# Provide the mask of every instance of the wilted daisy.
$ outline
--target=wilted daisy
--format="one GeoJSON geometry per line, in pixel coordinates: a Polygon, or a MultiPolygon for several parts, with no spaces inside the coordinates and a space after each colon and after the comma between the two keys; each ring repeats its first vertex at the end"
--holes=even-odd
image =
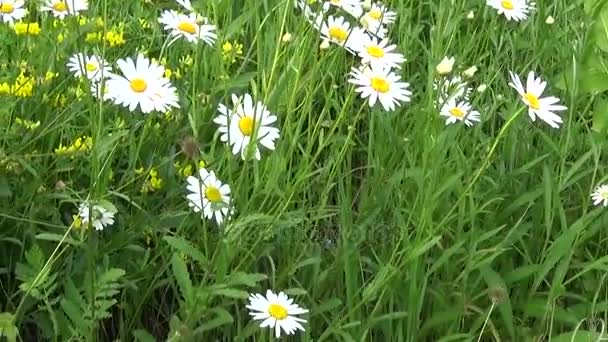
{"type": "Polygon", "coordinates": [[[87,201],[81,203],[78,209],[78,214],[75,226],[88,226],[89,222],[97,231],[102,230],[106,227],[112,225],[114,222],[114,216],[116,212],[116,208],[108,203],[105,206],[87,201]]]}
{"type": "Polygon", "coordinates": [[[12,25],[15,21],[18,21],[25,17],[27,10],[23,8],[25,4],[23,0],[0,0],[0,18],[3,22],[8,23],[12,25]]]}
{"type": "Polygon", "coordinates": [[[277,117],[271,114],[262,102],[255,103],[249,94],[239,97],[233,94],[231,98],[233,105],[232,110],[223,104],[219,104],[218,109],[220,113],[213,121],[219,125],[220,139],[232,146],[232,151],[235,155],[240,153],[243,159],[246,159],[249,147],[254,138],[252,149],[256,159],[260,160],[261,156],[258,147],[258,143],[263,146],[271,150],[275,150],[275,140],[280,137],[280,132],[278,128],[271,126],[276,122],[277,117]]]}
{"type": "Polygon", "coordinates": [[[290,299],[283,291],[276,294],[267,289],[266,296],[259,294],[250,294],[249,303],[246,307],[250,310],[250,314],[254,320],[261,320],[260,328],[268,327],[275,330],[275,336],[279,339],[282,329],[288,335],[293,335],[299,330],[303,331],[305,330],[301,323],[306,323],[306,320],[295,316],[309,312],[298,305],[293,303],[293,299],[290,299]]]}
{"type": "Polygon", "coordinates": [[[86,56],[80,52],[70,57],[67,66],[76,78],[83,76],[92,81],[97,81],[104,77],[108,76],[111,71],[110,65],[102,58],[96,55],[86,56]]]}
{"type": "Polygon", "coordinates": [[[387,67],[382,67],[370,66],[372,67],[352,68],[350,83],[357,85],[356,92],[361,93],[362,98],[369,98],[369,105],[373,106],[378,100],[382,105],[386,111],[391,111],[402,102],[409,102],[411,93],[407,88],[409,84],[401,81],[400,77],[398,76],[387,67]]]}
{"type": "Polygon", "coordinates": [[[46,0],[41,7],[41,11],[48,11],[52,12],[53,16],[62,19],[69,15],[78,15],[79,13],[88,9],[88,0],[46,0]]]}
{"type": "Polygon", "coordinates": [[[207,18],[199,17],[196,13],[182,14],[171,10],[167,10],[163,12],[158,20],[164,27],[165,31],[168,31],[170,35],[176,38],[183,38],[192,43],[203,41],[209,45],[213,45],[217,37],[213,31],[215,30],[215,25],[207,24],[207,18]]]}
{"type": "Polygon", "coordinates": [[[558,104],[559,98],[553,96],[542,98],[541,97],[546,87],[547,83],[541,80],[541,78],[535,78],[533,71],[528,74],[526,86],[524,87],[518,75],[511,72],[509,72],[511,80],[509,84],[512,87],[517,90],[522,100],[529,108],[528,113],[532,121],[535,121],[537,116],[548,124],[554,128],[559,128],[559,124],[563,122],[561,117],[553,113],[556,111],[562,111],[567,109],[567,107],[558,104]]]}
{"type": "Polygon", "coordinates": [[[529,12],[533,9],[535,4],[532,2],[528,4],[526,0],[487,0],[487,5],[496,9],[499,15],[504,15],[507,20],[521,21],[527,19],[529,12]]]}
{"type": "Polygon", "coordinates": [[[327,22],[323,22],[320,30],[325,39],[329,40],[329,41],[344,47],[350,50],[355,50],[357,45],[359,45],[364,34],[361,29],[357,27],[351,28],[349,22],[342,17],[338,17],[328,16],[327,22]]]}
{"type": "Polygon", "coordinates": [[[608,206],[608,184],[598,186],[591,195],[592,200],[594,205],[603,205],[604,207],[608,206]]]}
{"type": "Polygon", "coordinates": [[[91,82],[90,87],[90,91],[92,95],[95,99],[110,100],[112,99],[109,94],[109,90],[105,81],[101,80],[97,81],[95,81],[91,82]]]}
{"type": "Polygon", "coordinates": [[[390,11],[387,7],[380,3],[373,3],[368,11],[364,15],[364,20],[370,24],[375,22],[382,25],[389,25],[395,22],[397,16],[396,12],[390,11]]]}
{"type": "Polygon", "coordinates": [[[446,117],[446,125],[452,124],[458,121],[462,121],[466,126],[472,126],[476,122],[480,122],[480,114],[478,111],[472,110],[472,106],[468,103],[464,101],[458,101],[452,98],[445,103],[440,111],[440,115],[446,117]]]}
{"type": "Polygon", "coordinates": [[[380,67],[401,68],[400,64],[406,61],[402,54],[393,51],[396,49],[396,45],[389,45],[389,41],[385,39],[379,42],[377,38],[366,37],[368,39],[363,39],[357,50],[360,58],[362,59],[362,64],[368,64],[380,67]]]}
{"type": "Polygon", "coordinates": [[[466,82],[459,76],[452,76],[454,77],[437,79],[433,84],[433,88],[439,92],[439,98],[441,105],[450,99],[461,99],[467,101],[469,97],[471,90],[468,86],[466,82]]]}
{"type": "Polygon", "coordinates": [[[208,219],[214,219],[219,226],[230,213],[230,188],[227,184],[223,184],[215,175],[214,171],[208,171],[202,167],[199,171],[198,177],[190,176],[187,179],[187,189],[190,193],[186,196],[188,200],[188,205],[197,213],[202,211],[201,216],[208,219]]]}
{"type": "Polygon", "coordinates": [[[109,74],[109,78],[106,82],[106,86],[108,90],[108,95],[116,104],[128,107],[130,111],[133,111],[139,106],[143,113],[148,113],[153,111],[166,112],[172,107],[179,108],[178,99],[176,92],[176,88],[172,86],[169,80],[163,76],[165,71],[164,67],[150,60],[139,54],[135,62],[132,58],[120,59],[116,62],[123,75],[109,74]]]}

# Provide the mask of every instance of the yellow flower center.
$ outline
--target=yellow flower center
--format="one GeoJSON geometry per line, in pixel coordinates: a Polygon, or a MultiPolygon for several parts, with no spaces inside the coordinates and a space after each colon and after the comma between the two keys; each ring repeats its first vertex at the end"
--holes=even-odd
{"type": "Polygon", "coordinates": [[[367,49],[368,54],[373,57],[378,58],[384,57],[385,53],[383,49],[378,46],[368,46],[367,49]]]}
{"type": "Polygon", "coordinates": [[[181,22],[180,22],[177,27],[180,31],[185,32],[191,34],[195,34],[196,32],[196,26],[193,24],[189,22],[185,21],[181,22]]]}
{"type": "Polygon", "coordinates": [[[253,134],[254,126],[254,121],[252,117],[248,116],[245,116],[239,120],[238,124],[239,128],[243,135],[247,136],[251,136],[253,134]]]}
{"type": "Polygon", "coordinates": [[[390,90],[390,86],[388,82],[387,82],[385,78],[377,77],[373,77],[371,80],[371,86],[374,90],[379,92],[384,93],[388,92],[390,90]]]}
{"type": "Polygon", "coordinates": [[[86,63],[85,67],[88,72],[92,72],[97,70],[98,68],[97,64],[96,63],[88,62],[90,63],[86,63]]]}
{"type": "Polygon", "coordinates": [[[2,13],[9,14],[13,12],[14,11],[14,7],[13,4],[5,3],[0,6],[0,12],[2,13]]]}
{"type": "Polygon", "coordinates": [[[340,27],[334,26],[336,27],[330,27],[328,31],[330,38],[332,38],[340,42],[342,42],[346,40],[348,36],[348,32],[342,28],[340,27]]]}
{"type": "Polygon", "coordinates": [[[133,91],[137,93],[141,93],[145,91],[147,89],[147,85],[146,81],[140,78],[134,78],[134,79],[130,81],[130,86],[133,91]]]}
{"type": "Polygon", "coordinates": [[[504,0],[502,1],[501,2],[501,6],[505,9],[509,10],[513,10],[514,8],[513,2],[510,0],[504,0]]]}
{"type": "Polygon", "coordinates": [[[205,196],[209,201],[213,203],[217,203],[222,201],[222,196],[218,188],[210,186],[205,188],[205,196]]]}
{"type": "Polygon", "coordinates": [[[450,108],[449,113],[453,116],[459,118],[463,118],[465,114],[460,108],[456,107],[455,107],[451,109],[450,108]]]}
{"type": "Polygon", "coordinates": [[[368,16],[376,20],[380,20],[382,17],[382,12],[378,9],[373,9],[368,12],[368,16]]]}
{"type": "Polygon", "coordinates": [[[540,108],[540,102],[538,98],[534,95],[528,92],[524,96],[527,101],[529,105],[532,109],[537,110],[540,108]]]}
{"type": "Polygon", "coordinates": [[[278,320],[283,320],[287,318],[288,317],[288,313],[287,309],[283,306],[279,304],[273,304],[275,303],[271,304],[270,305],[268,309],[268,313],[274,318],[278,320]]]}
{"type": "Polygon", "coordinates": [[[67,4],[63,1],[59,1],[53,5],[53,8],[54,10],[59,12],[63,12],[67,11],[67,4]]]}

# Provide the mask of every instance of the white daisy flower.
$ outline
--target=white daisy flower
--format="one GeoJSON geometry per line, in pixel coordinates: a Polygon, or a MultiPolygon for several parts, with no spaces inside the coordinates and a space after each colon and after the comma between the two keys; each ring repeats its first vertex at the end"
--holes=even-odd
{"type": "Polygon", "coordinates": [[[83,76],[92,81],[99,81],[102,77],[106,77],[112,71],[109,63],[102,58],[96,55],[86,56],[80,52],[70,57],[67,66],[76,78],[83,76]]]}
{"type": "Polygon", "coordinates": [[[476,122],[480,122],[480,114],[478,111],[472,110],[472,106],[468,103],[464,101],[457,101],[454,99],[450,99],[443,105],[439,115],[446,117],[446,125],[452,124],[458,121],[462,121],[467,126],[472,126],[476,122]]]}
{"type": "Polygon", "coordinates": [[[559,124],[563,122],[561,117],[553,113],[556,111],[562,111],[567,109],[567,107],[558,104],[559,98],[551,96],[551,97],[540,98],[546,87],[547,83],[541,80],[541,78],[535,78],[533,71],[529,73],[527,79],[526,87],[524,87],[518,75],[514,74],[513,72],[509,72],[511,80],[509,84],[512,87],[517,90],[522,100],[529,108],[528,113],[532,121],[535,121],[537,116],[548,124],[554,128],[559,128],[559,124]]]}
{"type": "Polygon", "coordinates": [[[190,0],[176,0],[177,3],[185,9],[190,12],[194,12],[194,10],[193,8],[190,0]]]}
{"type": "Polygon", "coordinates": [[[246,307],[250,310],[250,314],[254,320],[262,320],[260,327],[263,328],[268,327],[275,330],[275,336],[279,339],[282,329],[288,335],[293,335],[299,330],[303,331],[305,330],[301,323],[306,323],[306,320],[295,316],[309,312],[293,302],[285,293],[281,292],[275,295],[271,290],[267,290],[265,298],[262,294],[250,294],[249,303],[246,307]]]}
{"type": "Polygon", "coordinates": [[[93,202],[84,201],[86,202],[81,203],[78,209],[78,216],[82,225],[86,227],[91,223],[94,228],[99,231],[104,229],[105,227],[110,226],[114,223],[115,208],[111,208],[109,209],[101,205],[92,203],[93,202]]]}
{"type": "Polygon", "coordinates": [[[88,0],[45,0],[44,4],[40,7],[42,11],[50,11],[56,17],[62,20],[69,15],[76,15],[80,14],[80,12],[88,10],[88,0]]]}
{"type": "Polygon", "coordinates": [[[278,128],[271,126],[277,121],[277,117],[271,114],[262,102],[255,103],[249,94],[239,97],[233,94],[232,96],[233,110],[223,104],[219,104],[218,109],[220,113],[213,121],[219,125],[220,139],[232,146],[232,151],[236,156],[239,152],[243,159],[247,159],[248,147],[254,138],[253,151],[257,160],[261,159],[258,143],[263,146],[271,150],[275,150],[275,142],[280,136],[280,132],[278,128]]]}
{"type": "Polygon", "coordinates": [[[369,104],[371,108],[378,100],[386,111],[391,111],[395,109],[395,105],[400,105],[400,102],[409,102],[411,93],[408,89],[409,84],[401,81],[400,77],[395,74],[390,68],[386,67],[379,68],[371,65],[371,67],[363,67],[363,69],[352,68],[350,83],[357,85],[356,92],[361,93],[362,98],[369,98],[369,104]]]}
{"type": "Polygon", "coordinates": [[[328,11],[331,5],[335,7],[340,8],[353,17],[358,18],[362,16],[363,12],[362,3],[358,0],[329,0],[324,2],[323,7],[323,11],[328,11]]]}
{"type": "Polygon", "coordinates": [[[396,20],[397,13],[389,10],[387,7],[380,3],[373,3],[370,9],[365,13],[363,17],[367,23],[377,23],[381,25],[388,25],[393,24],[396,20]]]}
{"type": "Polygon", "coordinates": [[[359,21],[362,26],[364,30],[376,37],[383,39],[387,36],[388,31],[386,27],[379,21],[373,20],[369,20],[369,18],[365,16],[363,16],[359,21]]]}
{"type": "Polygon", "coordinates": [[[208,171],[204,168],[200,168],[198,177],[190,176],[187,179],[187,189],[190,193],[186,197],[188,200],[188,205],[197,213],[202,211],[201,217],[209,219],[215,219],[218,225],[222,223],[226,217],[230,215],[230,188],[227,184],[223,184],[215,175],[214,171],[208,171]]]}
{"type": "Polygon", "coordinates": [[[170,80],[163,76],[165,68],[139,54],[136,61],[130,58],[117,60],[117,64],[123,75],[109,74],[109,78],[105,84],[108,90],[108,96],[118,105],[123,105],[133,111],[139,106],[143,113],[149,113],[153,111],[166,112],[172,107],[179,108],[178,99],[176,88],[171,85],[170,80]]]}
{"type": "Polygon", "coordinates": [[[436,72],[440,75],[446,75],[450,73],[453,69],[454,64],[455,62],[455,58],[453,57],[449,57],[445,56],[436,67],[436,72]]]}
{"type": "Polygon", "coordinates": [[[400,69],[402,63],[406,60],[401,53],[393,52],[396,48],[396,45],[389,45],[389,41],[385,39],[379,42],[377,38],[368,37],[368,39],[362,40],[361,45],[357,48],[359,56],[362,60],[362,64],[368,64],[383,67],[395,68],[400,69]]]}
{"type": "Polygon", "coordinates": [[[603,205],[604,207],[608,206],[608,184],[598,186],[591,195],[592,200],[594,205],[603,205]]]}
{"type": "Polygon", "coordinates": [[[518,21],[526,20],[530,11],[534,9],[535,4],[536,3],[532,2],[528,4],[526,0],[487,0],[487,5],[497,10],[499,15],[504,15],[507,20],[511,20],[518,21]]]}
{"type": "Polygon", "coordinates": [[[160,18],[158,19],[159,23],[163,24],[166,32],[167,30],[172,37],[179,38],[183,38],[191,43],[195,43],[199,41],[203,41],[212,46],[215,42],[217,36],[213,31],[216,29],[214,25],[207,24],[207,19],[203,17],[199,17],[196,13],[182,14],[171,10],[167,10],[162,13],[160,18]]]}
{"type": "Polygon", "coordinates": [[[455,76],[448,78],[442,78],[434,81],[433,86],[434,90],[439,91],[439,98],[441,105],[442,105],[450,99],[454,99],[456,100],[461,99],[465,101],[468,101],[471,91],[466,82],[459,76],[455,76]]]}
{"type": "Polygon", "coordinates": [[[27,13],[27,11],[24,7],[25,4],[23,0],[0,0],[0,20],[11,25],[16,21],[18,21],[25,17],[27,13]]]}
{"type": "Polygon", "coordinates": [[[351,28],[349,22],[342,17],[338,17],[328,16],[327,22],[323,22],[320,30],[323,37],[331,42],[344,47],[351,52],[355,52],[356,48],[365,37],[362,29],[358,27],[351,28]]]}

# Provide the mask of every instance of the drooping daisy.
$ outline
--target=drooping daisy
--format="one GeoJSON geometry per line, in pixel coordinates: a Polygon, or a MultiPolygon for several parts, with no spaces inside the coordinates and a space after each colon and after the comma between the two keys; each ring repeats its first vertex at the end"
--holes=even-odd
{"type": "Polygon", "coordinates": [[[517,90],[522,100],[529,108],[528,113],[532,121],[535,121],[537,116],[548,124],[554,128],[559,128],[559,124],[563,122],[561,117],[553,112],[566,110],[568,108],[558,104],[559,98],[553,96],[541,98],[547,84],[539,77],[535,79],[534,72],[529,72],[527,79],[526,87],[524,87],[518,75],[514,74],[513,72],[509,72],[511,80],[509,84],[512,87],[517,90]]]}
{"type": "Polygon", "coordinates": [[[258,143],[263,146],[271,150],[275,150],[275,142],[280,136],[280,132],[278,128],[271,126],[276,122],[277,117],[271,114],[262,102],[255,103],[249,94],[239,97],[234,94],[231,97],[233,105],[232,110],[223,104],[219,104],[218,109],[220,113],[213,121],[219,125],[220,139],[232,146],[232,151],[236,156],[239,152],[244,160],[246,159],[250,144],[253,142],[252,150],[257,160],[261,159],[258,143]]]}
{"type": "Polygon", "coordinates": [[[77,225],[79,224],[86,227],[90,224],[98,231],[102,230],[106,227],[112,225],[114,222],[114,216],[116,212],[115,208],[107,208],[104,206],[87,201],[85,201],[79,205],[78,212],[78,217],[77,217],[80,221],[77,225]]]}
{"type": "Polygon", "coordinates": [[[467,126],[472,126],[476,122],[480,122],[480,114],[478,111],[472,110],[472,106],[468,103],[464,101],[458,101],[452,98],[445,103],[440,111],[440,115],[446,117],[446,125],[452,124],[458,121],[462,121],[467,126]]]}
{"type": "Polygon", "coordinates": [[[230,213],[230,187],[226,184],[222,184],[213,171],[209,171],[204,168],[200,168],[198,176],[200,177],[190,176],[187,179],[187,189],[190,193],[186,196],[188,200],[188,205],[197,213],[202,211],[201,216],[208,219],[214,219],[219,226],[230,213]]]}
{"type": "Polygon", "coordinates": [[[530,11],[534,9],[535,3],[527,3],[527,0],[487,0],[487,5],[497,10],[499,15],[504,15],[507,20],[511,20],[518,21],[526,20],[530,11]]]}
{"type": "Polygon", "coordinates": [[[365,13],[363,17],[366,22],[371,23],[375,22],[381,25],[389,25],[395,22],[397,14],[396,12],[390,11],[387,7],[380,3],[373,3],[370,9],[365,13]]]}
{"type": "Polygon", "coordinates": [[[351,51],[355,51],[361,40],[364,34],[361,28],[357,27],[351,28],[349,22],[342,17],[338,17],[328,16],[327,22],[323,22],[320,30],[323,37],[331,42],[346,48],[351,51]]]}
{"type": "Polygon", "coordinates": [[[593,204],[597,206],[599,205],[603,205],[604,207],[608,206],[608,184],[604,184],[599,186],[595,189],[591,195],[592,201],[593,199],[593,204]]]}
{"type": "Polygon", "coordinates": [[[268,327],[275,330],[275,336],[279,339],[282,329],[288,335],[293,335],[299,330],[303,331],[305,330],[301,323],[306,323],[306,320],[295,316],[309,312],[296,304],[283,291],[276,294],[269,290],[267,290],[265,298],[262,294],[250,294],[249,303],[246,307],[250,310],[250,314],[254,320],[261,320],[260,328],[268,327]]]}
{"type": "Polygon", "coordinates": [[[363,39],[357,50],[360,58],[362,59],[362,64],[368,64],[383,67],[395,68],[400,69],[401,65],[405,60],[402,54],[393,51],[396,49],[396,45],[389,45],[389,41],[385,39],[379,42],[377,38],[368,37],[368,39],[363,39]]]}
{"type": "Polygon", "coordinates": [[[179,108],[178,99],[176,92],[176,88],[171,85],[170,80],[163,76],[165,71],[164,67],[150,60],[139,54],[135,62],[132,58],[120,59],[116,62],[123,75],[109,74],[109,78],[106,82],[106,86],[108,90],[108,95],[116,104],[128,107],[130,111],[133,111],[139,106],[143,113],[148,113],[153,111],[166,112],[172,107],[179,108]]]}
{"type": "Polygon", "coordinates": [[[79,13],[88,9],[88,0],[46,0],[41,7],[41,11],[50,11],[56,17],[62,20],[69,15],[78,15],[79,13]]]}
{"type": "Polygon", "coordinates": [[[378,100],[386,111],[391,111],[395,109],[395,105],[400,105],[400,102],[409,102],[411,93],[408,89],[409,84],[401,81],[400,77],[395,74],[390,68],[386,67],[378,68],[380,67],[370,66],[372,67],[352,68],[350,83],[357,85],[356,92],[361,93],[362,98],[369,98],[369,104],[371,108],[378,100]]]}
{"type": "Polygon", "coordinates": [[[347,13],[356,18],[362,17],[363,12],[362,3],[358,0],[326,0],[323,5],[323,10],[325,11],[329,10],[329,7],[332,6],[343,9],[347,13]]]}
{"type": "Polygon", "coordinates": [[[456,100],[461,99],[465,101],[468,101],[471,90],[466,82],[459,76],[452,76],[454,77],[437,79],[433,84],[433,88],[439,92],[439,98],[441,105],[450,99],[454,99],[456,100]]]}
{"type": "Polygon", "coordinates": [[[25,4],[23,0],[0,0],[0,17],[1,21],[7,23],[11,25],[16,21],[18,21],[25,17],[27,13],[27,9],[23,8],[25,4]]]}
{"type": "Polygon", "coordinates": [[[165,31],[168,31],[170,35],[176,38],[183,38],[191,43],[195,43],[199,41],[203,41],[209,45],[213,45],[217,37],[217,35],[213,32],[215,29],[215,25],[207,24],[207,18],[198,17],[196,13],[182,14],[171,10],[167,10],[163,12],[158,20],[164,27],[165,31]]]}
{"type": "Polygon", "coordinates": [[[103,77],[107,77],[111,71],[109,63],[102,58],[96,55],[86,56],[82,53],[76,53],[68,60],[67,66],[76,78],[83,76],[92,81],[99,81],[103,77]]]}

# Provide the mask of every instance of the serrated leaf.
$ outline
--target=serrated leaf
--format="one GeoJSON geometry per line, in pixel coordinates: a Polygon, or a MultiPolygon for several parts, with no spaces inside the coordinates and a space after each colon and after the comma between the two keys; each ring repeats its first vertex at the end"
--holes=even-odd
{"type": "Polygon", "coordinates": [[[186,302],[191,302],[193,299],[193,287],[186,264],[181,257],[174,253],[171,259],[172,268],[175,278],[183,297],[186,302]]]}
{"type": "Polygon", "coordinates": [[[245,291],[229,288],[221,288],[219,289],[215,289],[210,292],[214,295],[219,295],[230,298],[243,299],[247,299],[250,295],[245,291]]]}
{"type": "Polygon", "coordinates": [[[255,273],[236,272],[229,275],[226,280],[226,284],[230,286],[231,285],[243,285],[249,287],[255,287],[261,281],[267,279],[267,276],[263,274],[255,273]]]}
{"type": "Polygon", "coordinates": [[[205,267],[209,264],[205,256],[189,242],[181,237],[175,236],[166,236],[162,238],[172,247],[178,251],[190,257],[194,260],[198,262],[201,266],[205,267]]]}

